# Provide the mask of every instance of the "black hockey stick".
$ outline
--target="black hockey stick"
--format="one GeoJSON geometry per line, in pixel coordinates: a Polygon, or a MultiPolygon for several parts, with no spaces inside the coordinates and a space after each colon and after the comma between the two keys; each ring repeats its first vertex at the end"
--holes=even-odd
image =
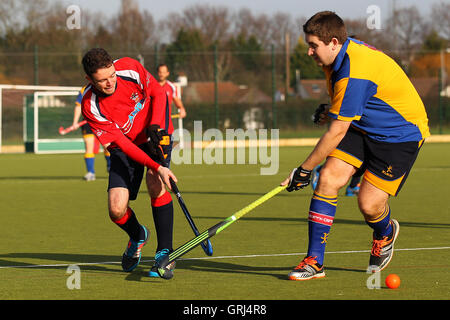
{"type": "MultiPolygon", "coordinates": [[[[185,216],[195,235],[196,237],[200,234],[187,208],[182,198],[179,189],[171,177],[170,179],[171,187],[176,196],[180,206],[185,216]]],[[[211,256],[213,255],[213,250],[212,245],[209,239],[208,239],[201,243],[201,246],[206,254],[206,255],[211,256]]]]}

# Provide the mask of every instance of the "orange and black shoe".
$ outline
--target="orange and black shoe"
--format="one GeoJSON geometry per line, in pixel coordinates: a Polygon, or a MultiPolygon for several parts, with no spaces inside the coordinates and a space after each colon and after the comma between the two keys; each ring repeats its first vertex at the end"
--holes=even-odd
{"type": "Polygon", "coordinates": [[[387,267],[392,258],[394,250],[394,244],[398,236],[400,227],[398,221],[392,218],[390,222],[392,226],[392,232],[390,236],[385,236],[378,240],[374,235],[372,246],[368,270],[369,270],[373,273],[381,271],[387,267]]]}
{"type": "Polygon", "coordinates": [[[325,277],[324,269],[322,265],[318,264],[315,257],[308,256],[301,261],[299,265],[292,270],[288,275],[289,279],[299,281],[304,280],[308,280],[316,278],[320,278],[325,277]]]}

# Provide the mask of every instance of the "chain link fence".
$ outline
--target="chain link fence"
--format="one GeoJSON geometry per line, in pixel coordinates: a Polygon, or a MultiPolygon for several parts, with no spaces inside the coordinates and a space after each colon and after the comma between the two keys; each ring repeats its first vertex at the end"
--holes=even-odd
{"type": "MultiPolygon", "coordinates": [[[[318,104],[328,101],[326,84],[323,78],[309,79],[303,71],[297,68],[290,52],[270,50],[248,51],[223,51],[216,47],[201,51],[185,53],[170,51],[163,47],[157,47],[147,52],[125,52],[109,51],[114,59],[127,56],[140,60],[155,77],[158,64],[163,63],[167,64],[171,72],[170,81],[188,80],[182,88],[182,99],[187,111],[187,116],[184,120],[184,128],[192,131],[194,121],[202,121],[203,128],[217,128],[223,130],[229,128],[241,128],[245,129],[274,128],[280,129],[280,138],[319,136],[324,130],[313,125],[311,116],[318,104]]],[[[17,52],[0,51],[0,83],[63,86],[81,86],[86,82],[81,63],[83,51],[69,52],[59,52],[36,47],[32,50],[17,52]]],[[[450,70],[450,58],[448,53],[432,52],[425,52],[405,69],[410,78],[423,100],[427,110],[433,135],[450,133],[450,104],[449,97],[450,89],[447,84],[446,75],[450,70]],[[440,57],[440,63],[431,63],[436,56],[440,57]]],[[[2,97],[2,137],[4,145],[22,143],[23,121],[23,94],[4,91],[2,97]]]]}

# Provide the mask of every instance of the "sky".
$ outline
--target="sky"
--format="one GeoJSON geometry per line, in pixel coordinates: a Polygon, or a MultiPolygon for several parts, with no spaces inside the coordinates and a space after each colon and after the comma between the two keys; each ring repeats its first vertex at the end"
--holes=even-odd
{"type": "MultiPolygon", "coordinates": [[[[388,17],[395,3],[397,8],[412,6],[416,6],[423,15],[428,15],[432,4],[440,2],[449,2],[450,0],[168,0],[164,1],[158,0],[135,0],[139,3],[139,8],[148,10],[156,21],[163,19],[171,12],[181,11],[186,7],[197,4],[208,4],[212,6],[221,6],[229,8],[232,11],[237,11],[242,8],[249,8],[255,15],[262,14],[272,15],[277,12],[289,13],[294,17],[310,17],[315,13],[322,10],[330,10],[334,11],[343,18],[349,18],[354,19],[368,16],[367,8],[372,5],[377,5],[380,9],[382,21],[384,16],[388,17]]],[[[93,12],[103,12],[105,15],[116,14],[120,8],[121,0],[63,0],[62,2],[69,5],[73,4],[79,6],[82,14],[84,8],[93,12]]]]}

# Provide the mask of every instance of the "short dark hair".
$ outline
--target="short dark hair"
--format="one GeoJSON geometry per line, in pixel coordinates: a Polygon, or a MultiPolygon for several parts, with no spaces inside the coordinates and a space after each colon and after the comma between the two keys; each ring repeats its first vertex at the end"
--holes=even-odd
{"type": "Polygon", "coordinates": [[[342,44],[346,41],[347,37],[347,33],[345,25],[342,19],[335,13],[331,11],[321,11],[312,16],[303,26],[303,30],[305,34],[309,34],[317,36],[320,40],[326,44],[329,44],[334,37],[342,44]]]}
{"type": "Polygon", "coordinates": [[[106,50],[102,48],[93,48],[88,51],[84,56],[82,60],[83,67],[86,74],[90,77],[95,73],[96,73],[98,69],[110,67],[113,63],[113,60],[106,50]]]}
{"type": "Polygon", "coordinates": [[[157,70],[161,69],[160,68],[165,66],[169,72],[169,68],[167,64],[165,63],[161,63],[157,66],[157,70]]]}

